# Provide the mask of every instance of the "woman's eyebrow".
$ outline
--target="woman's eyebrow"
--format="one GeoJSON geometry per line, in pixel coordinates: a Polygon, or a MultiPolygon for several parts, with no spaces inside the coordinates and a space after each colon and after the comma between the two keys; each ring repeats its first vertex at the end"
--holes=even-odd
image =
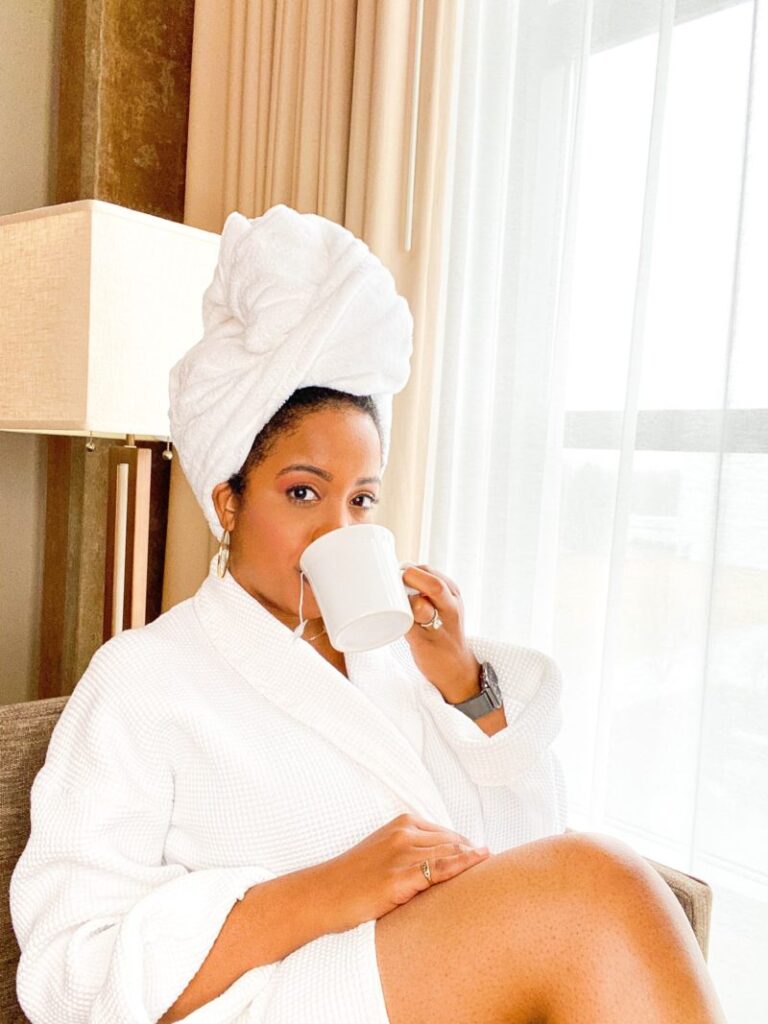
{"type": "MultiPolygon", "coordinates": [[[[312,473],[329,482],[333,481],[333,476],[327,471],[310,464],[297,463],[286,466],[276,474],[276,478],[293,471],[300,471],[312,473]]],[[[377,476],[373,476],[357,479],[355,486],[373,483],[381,483],[381,478],[377,476]]]]}

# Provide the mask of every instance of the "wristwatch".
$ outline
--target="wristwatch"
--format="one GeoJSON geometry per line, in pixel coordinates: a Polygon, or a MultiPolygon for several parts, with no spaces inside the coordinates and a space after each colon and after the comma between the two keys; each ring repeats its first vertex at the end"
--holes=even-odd
{"type": "Polygon", "coordinates": [[[464,713],[474,720],[494,710],[501,708],[503,704],[502,695],[496,672],[490,662],[483,662],[481,668],[481,688],[480,693],[460,703],[450,705],[464,713]]]}

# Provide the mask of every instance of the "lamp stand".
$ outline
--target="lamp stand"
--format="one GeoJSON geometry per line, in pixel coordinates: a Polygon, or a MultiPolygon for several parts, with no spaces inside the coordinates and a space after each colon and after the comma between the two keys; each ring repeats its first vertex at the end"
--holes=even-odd
{"type": "Polygon", "coordinates": [[[123,630],[144,625],[146,621],[146,606],[152,453],[149,449],[136,447],[134,435],[128,435],[126,445],[112,447],[109,451],[108,509],[105,568],[105,598],[103,628],[104,641],[123,630]]]}

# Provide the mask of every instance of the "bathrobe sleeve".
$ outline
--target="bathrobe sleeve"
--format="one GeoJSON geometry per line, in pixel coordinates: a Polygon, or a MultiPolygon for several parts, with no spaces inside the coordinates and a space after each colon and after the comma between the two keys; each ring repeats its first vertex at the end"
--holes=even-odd
{"type": "MultiPolygon", "coordinates": [[[[486,841],[493,853],[545,835],[564,832],[566,825],[566,788],[561,763],[552,746],[561,726],[560,698],[562,685],[560,669],[553,659],[541,651],[478,637],[466,638],[478,661],[489,661],[496,670],[503,695],[506,727],[489,737],[476,722],[444,700],[438,689],[419,673],[416,692],[426,719],[424,759],[443,791],[456,793],[459,788],[443,753],[447,745],[461,769],[475,786],[482,807],[486,841]]],[[[462,818],[460,806],[456,811],[459,828],[462,818]]]]}
{"type": "MultiPolygon", "coordinates": [[[[31,836],[12,874],[10,896],[12,920],[21,951],[17,980],[18,999],[31,1024],[144,1024],[157,1021],[185,988],[206,957],[235,901],[242,898],[251,886],[275,876],[259,866],[225,867],[190,871],[178,864],[163,863],[163,848],[173,803],[173,774],[167,762],[169,738],[162,714],[147,714],[146,687],[140,698],[137,675],[148,667],[131,663],[131,650],[117,637],[99,650],[68,701],[54,729],[45,762],[31,788],[31,836]]],[[[254,973],[261,972],[265,986],[275,964],[250,971],[250,998],[254,998],[254,973]]]]}

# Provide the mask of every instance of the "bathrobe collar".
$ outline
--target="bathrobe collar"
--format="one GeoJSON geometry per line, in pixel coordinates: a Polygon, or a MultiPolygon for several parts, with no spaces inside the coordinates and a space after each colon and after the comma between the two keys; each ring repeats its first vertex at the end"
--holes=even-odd
{"type": "Polygon", "coordinates": [[[264,697],[322,736],[381,780],[417,815],[453,829],[451,817],[436,784],[414,747],[396,726],[354,683],[359,674],[380,676],[373,682],[384,687],[388,685],[387,675],[399,670],[386,648],[345,656],[349,680],[305,641],[299,638],[238,584],[229,572],[220,580],[212,558],[207,577],[193,598],[194,609],[208,638],[222,658],[264,697]]]}

